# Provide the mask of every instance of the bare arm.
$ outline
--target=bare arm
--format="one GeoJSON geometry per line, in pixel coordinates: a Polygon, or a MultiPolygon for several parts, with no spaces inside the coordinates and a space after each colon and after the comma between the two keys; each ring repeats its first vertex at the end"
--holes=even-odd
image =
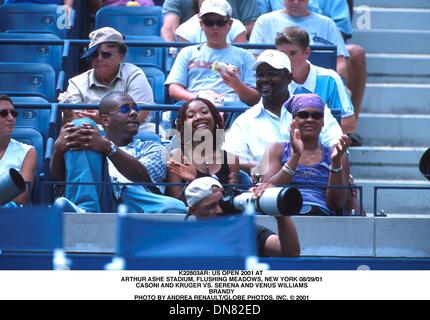
{"type": "Polygon", "coordinates": [[[180,18],[178,15],[174,14],[168,14],[164,16],[163,21],[163,25],[161,29],[161,37],[167,41],[174,42],[176,38],[175,37],[175,32],[177,28],[180,24],[180,18]]]}
{"type": "Polygon", "coordinates": [[[343,56],[338,56],[337,59],[337,65],[336,70],[337,68],[337,73],[346,81],[347,78],[348,80],[347,62],[345,57],[343,56]]]}
{"type": "Polygon", "coordinates": [[[256,21],[252,21],[250,22],[245,25],[246,29],[246,35],[248,39],[249,39],[253,29],[255,22],[256,21]]]}
{"type": "Polygon", "coordinates": [[[272,235],[268,237],[265,244],[264,251],[265,255],[270,256],[275,256],[296,257],[300,255],[300,245],[295,225],[291,218],[283,216],[281,217],[277,217],[278,235],[272,235]]]}
{"type": "MultiPolygon", "coordinates": [[[[348,185],[349,177],[349,165],[347,157],[345,153],[350,144],[348,136],[344,135],[339,139],[339,143],[334,147],[331,158],[331,167],[336,169],[342,166],[342,170],[337,173],[330,172],[328,186],[343,185],[348,185]]],[[[345,203],[347,199],[347,194],[348,190],[344,188],[327,188],[326,197],[327,202],[329,207],[333,210],[337,210],[341,208],[345,203]]]]}
{"type": "Polygon", "coordinates": [[[346,117],[341,119],[341,125],[343,133],[350,133],[355,132],[356,128],[356,120],[355,115],[350,115],[352,116],[346,117]]]}
{"type": "MultiPolygon", "coordinates": [[[[37,162],[37,154],[36,150],[32,147],[27,153],[23,161],[21,174],[23,178],[26,183],[30,183],[31,188],[33,187],[34,178],[36,170],[37,162]]],[[[32,190],[27,188],[25,192],[24,192],[18,196],[13,200],[16,204],[23,205],[27,203],[29,198],[29,194],[30,194],[32,190]]]]}
{"type": "Polygon", "coordinates": [[[181,85],[179,84],[173,83],[169,85],[169,96],[175,100],[179,101],[183,100],[188,101],[192,99],[196,96],[196,94],[186,89],[181,85]]]}
{"type": "Polygon", "coordinates": [[[249,105],[254,105],[258,103],[260,99],[260,95],[258,91],[253,88],[248,86],[241,81],[237,73],[229,70],[223,71],[219,71],[219,72],[225,83],[234,90],[242,101],[249,105]]]}

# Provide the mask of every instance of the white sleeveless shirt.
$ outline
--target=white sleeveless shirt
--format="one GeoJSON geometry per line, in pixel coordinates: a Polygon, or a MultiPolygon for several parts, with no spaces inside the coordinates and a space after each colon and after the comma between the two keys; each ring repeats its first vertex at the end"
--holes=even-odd
{"type": "Polygon", "coordinates": [[[34,147],[17,141],[11,138],[9,144],[0,162],[0,176],[7,172],[11,168],[15,169],[21,173],[22,171],[22,165],[26,155],[28,151],[34,147]]]}

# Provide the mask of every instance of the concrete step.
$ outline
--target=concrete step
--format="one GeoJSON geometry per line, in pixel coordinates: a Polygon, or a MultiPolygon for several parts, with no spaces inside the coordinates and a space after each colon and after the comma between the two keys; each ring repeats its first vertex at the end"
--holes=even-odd
{"type": "Polygon", "coordinates": [[[430,84],[430,77],[428,76],[398,75],[388,75],[368,74],[367,83],[380,84],[388,83],[392,85],[399,85],[406,84],[410,85],[419,84],[430,84]]]}
{"type": "Polygon", "coordinates": [[[426,148],[398,147],[371,147],[366,146],[362,147],[351,147],[350,150],[351,155],[350,159],[351,173],[355,179],[411,179],[424,181],[427,180],[423,177],[418,168],[418,164],[426,148]]]}
{"type": "Polygon", "coordinates": [[[358,30],[356,28],[353,32],[353,37],[350,43],[355,43],[360,45],[365,49],[366,53],[392,53],[428,54],[430,51],[430,31],[426,30],[405,30],[373,29],[367,30],[358,30]]]}
{"type": "Polygon", "coordinates": [[[391,187],[425,187],[429,189],[423,190],[408,190],[404,189],[394,190],[379,190],[377,194],[377,211],[383,210],[388,214],[426,214],[430,215],[430,184],[429,181],[399,180],[392,180],[356,179],[355,182],[358,185],[363,187],[363,203],[364,207],[368,213],[373,213],[374,189],[375,186],[391,187]]]}
{"type": "MultiPolygon", "coordinates": [[[[383,77],[387,76],[397,78],[403,81],[402,78],[407,78],[414,83],[428,83],[430,80],[430,54],[423,55],[407,54],[366,54],[367,64],[367,72],[369,76],[379,77],[383,77]]],[[[392,81],[388,81],[389,84],[392,81]]]]}
{"type": "Polygon", "coordinates": [[[357,130],[363,139],[363,146],[401,146],[424,147],[428,147],[430,143],[429,139],[430,135],[430,115],[405,115],[385,114],[361,113],[358,122],[357,130]]]}
{"type": "Polygon", "coordinates": [[[367,83],[365,94],[362,105],[361,112],[366,113],[379,113],[408,114],[430,114],[430,84],[418,84],[378,83],[367,83]]]}
{"type": "Polygon", "coordinates": [[[360,29],[367,28],[372,30],[379,29],[390,29],[413,30],[430,30],[430,9],[404,8],[379,8],[373,7],[369,8],[359,7],[354,8],[353,24],[352,25],[354,29],[360,29]]]}
{"type": "Polygon", "coordinates": [[[359,6],[364,5],[375,7],[381,7],[402,8],[430,8],[430,1],[426,0],[407,0],[409,1],[401,0],[355,0],[354,3],[355,7],[359,6]]]}

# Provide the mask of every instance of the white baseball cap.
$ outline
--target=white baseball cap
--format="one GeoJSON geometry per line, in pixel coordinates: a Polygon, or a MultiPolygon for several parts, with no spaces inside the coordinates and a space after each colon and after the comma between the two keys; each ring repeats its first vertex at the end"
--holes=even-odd
{"type": "Polygon", "coordinates": [[[258,56],[257,60],[253,65],[251,69],[255,71],[261,63],[266,63],[276,69],[287,69],[290,73],[291,71],[291,63],[289,57],[284,53],[280,51],[272,49],[269,49],[264,51],[258,56]]]}
{"type": "Polygon", "coordinates": [[[229,3],[225,0],[205,0],[202,4],[200,10],[199,17],[201,17],[206,14],[210,13],[214,13],[223,16],[227,16],[231,17],[232,15],[232,9],[229,3]]]}
{"type": "Polygon", "coordinates": [[[210,177],[203,177],[194,180],[186,187],[185,192],[185,196],[188,206],[193,206],[205,198],[213,193],[212,187],[222,188],[222,186],[218,180],[214,178],[210,177]]]}
{"type": "Polygon", "coordinates": [[[124,43],[124,38],[122,34],[116,30],[110,27],[104,27],[99,29],[95,30],[89,34],[89,38],[91,41],[89,45],[88,49],[81,57],[81,59],[87,58],[91,56],[97,49],[99,44],[109,42],[124,43]]]}

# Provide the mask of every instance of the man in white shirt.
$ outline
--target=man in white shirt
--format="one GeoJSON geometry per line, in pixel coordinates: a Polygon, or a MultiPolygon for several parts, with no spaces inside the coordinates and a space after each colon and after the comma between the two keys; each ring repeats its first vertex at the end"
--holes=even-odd
{"type": "MultiPolygon", "coordinates": [[[[292,80],[291,69],[291,64],[288,56],[281,52],[276,50],[265,50],[258,58],[252,67],[256,72],[256,87],[262,97],[259,103],[241,115],[236,119],[227,133],[223,148],[227,151],[239,156],[244,167],[249,167],[249,164],[253,165],[262,159],[266,146],[271,143],[276,142],[289,141],[289,129],[292,119],[292,115],[282,106],[290,97],[288,86],[292,80]]],[[[324,125],[320,137],[321,143],[329,146],[334,145],[342,134],[341,128],[330,112],[325,112],[324,125]]]]}

